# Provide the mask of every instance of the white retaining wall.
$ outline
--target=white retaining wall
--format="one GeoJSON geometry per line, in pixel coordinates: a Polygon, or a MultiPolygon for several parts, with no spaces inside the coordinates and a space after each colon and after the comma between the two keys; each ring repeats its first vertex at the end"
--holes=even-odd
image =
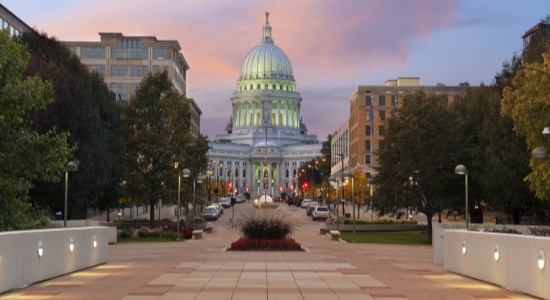
{"type": "Polygon", "coordinates": [[[550,238],[522,235],[480,232],[461,230],[444,230],[444,268],[449,271],[465,275],[477,279],[496,284],[503,287],[546,299],[550,299],[550,238]],[[545,253],[545,266],[541,270],[538,265],[538,257],[541,250],[545,253]],[[494,255],[497,244],[499,249],[499,257],[497,261],[494,255]],[[463,246],[464,242],[466,246],[466,254],[463,253],[463,246]]]}
{"type": "Polygon", "coordinates": [[[108,244],[109,236],[108,227],[97,227],[68,228],[22,231],[0,232],[0,293],[58,276],[107,262],[108,256],[108,244]],[[39,242],[42,243],[43,255],[39,257],[39,242]],[[72,238],[74,247],[72,253],[69,246],[72,238]],[[96,244],[94,248],[94,235],[96,244]]]}

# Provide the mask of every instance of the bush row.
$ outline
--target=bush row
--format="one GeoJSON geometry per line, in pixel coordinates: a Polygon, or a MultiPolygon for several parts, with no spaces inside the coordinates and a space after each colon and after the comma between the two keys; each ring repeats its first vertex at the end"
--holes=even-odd
{"type": "Polygon", "coordinates": [[[275,251],[282,250],[280,251],[297,250],[301,250],[301,245],[291,238],[285,239],[278,239],[274,240],[268,239],[250,239],[242,237],[236,241],[232,242],[230,250],[236,250],[240,251],[251,250],[264,250],[275,251]]]}

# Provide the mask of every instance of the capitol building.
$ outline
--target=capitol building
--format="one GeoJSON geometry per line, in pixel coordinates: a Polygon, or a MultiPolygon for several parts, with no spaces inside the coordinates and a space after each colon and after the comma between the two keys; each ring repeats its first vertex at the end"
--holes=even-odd
{"type": "Polygon", "coordinates": [[[267,13],[261,43],[249,52],[243,63],[236,89],[231,98],[232,106],[232,115],[224,133],[216,136],[214,141],[209,142],[209,150],[207,154],[210,161],[211,175],[225,184],[224,188],[230,187],[240,195],[249,192],[252,198],[257,198],[265,192],[273,197],[279,196],[283,192],[291,195],[297,191],[297,174],[300,167],[309,161],[321,155],[321,145],[316,136],[307,134],[307,128],[301,119],[301,96],[297,91],[290,61],[286,54],[276,46],[272,37],[272,28],[269,23],[269,13],[267,13]]]}

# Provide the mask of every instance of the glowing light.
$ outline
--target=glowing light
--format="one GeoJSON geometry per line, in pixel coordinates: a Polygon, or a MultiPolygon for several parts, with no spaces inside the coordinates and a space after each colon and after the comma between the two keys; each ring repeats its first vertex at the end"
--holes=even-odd
{"type": "Polygon", "coordinates": [[[543,270],[545,266],[545,255],[543,250],[540,250],[539,254],[538,255],[538,266],[540,270],[543,270]]]}
{"type": "Polygon", "coordinates": [[[495,261],[499,261],[500,254],[499,251],[500,253],[499,245],[497,244],[494,249],[494,257],[495,261]]]}
{"type": "Polygon", "coordinates": [[[467,245],[466,241],[463,241],[462,246],[462,253],[465,255],[467,251],[467,245]]]}
{"type": "Polygon", "coordinates": [[[93,248],[96,248],[97,246],[97,239],[95,234],[93,237],[93,248]]]}
{"type": "Polygon", "coordinates": [[[43,248],[43,242],[40,240],[39,239],[38,246],[38,256],[41,257],[43,256],[44,249],[43,248]]]}
{"type": "Polygon", "coordinates": [[[73,252],[74,250],[74,242],[73,238],[70,238],[69,243],[69,248],[70,252],[73,252]]]}

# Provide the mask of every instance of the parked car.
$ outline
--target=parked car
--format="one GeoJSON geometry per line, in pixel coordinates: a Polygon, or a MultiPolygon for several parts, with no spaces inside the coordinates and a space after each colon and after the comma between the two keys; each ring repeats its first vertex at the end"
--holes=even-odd
{"type": "Polygon", "coordinates": [[[311,202],[311,199],[304,199],[300,205],[301,208],[306,208],[308,207],[310,202],[311,202]]]}
{"type": "Polygon", "coordinates": [[[311,201],[306,208],[306,214],[309,216],[311,216],[311,214],[313,211],[314,207],[320,205],[320,203],[313,201],[311,201]]]}
{"type": "Polygon", "coordinates": [[[298,197],[288,197],[286,201],[286,202],[289,206],[294,205],[299,206],[300,200],[298,197]]]}
{"type": "Polygon", "coordinates": [[[242,203],[245,201],[245,198],[241,196],[237,196],[236,198],[236,202],[237,204],[242,203]]]}
{"type": "Polygon", "coordinates": [[[211,206],[215,206],[217,208],[218,212],[218,216],[221,216],[219,215],[223,214],[223,207],[220,203],[216,203],[211,206]]]}
{"type": "Polygon", "coordinates": [[[212,205],[205,208],[204,209],[202,213],[202,217],[206,220],[216,221],[218,217],[218,211],[216,207],[212,205]]]}
{"type": "Polygon", "coordinates": [[[329,216],[329,208],[326,206],[315,206],[311,214],[312,220],[321,219],[327,219],[329,216]]]}
{"type": "Polygon", "coordinates": [[[223,197],[219,199],[219,203],[224,207],[222,208],[230,208],[232,206],[231,201],[231,199],[227,197],[223,197]]]}

